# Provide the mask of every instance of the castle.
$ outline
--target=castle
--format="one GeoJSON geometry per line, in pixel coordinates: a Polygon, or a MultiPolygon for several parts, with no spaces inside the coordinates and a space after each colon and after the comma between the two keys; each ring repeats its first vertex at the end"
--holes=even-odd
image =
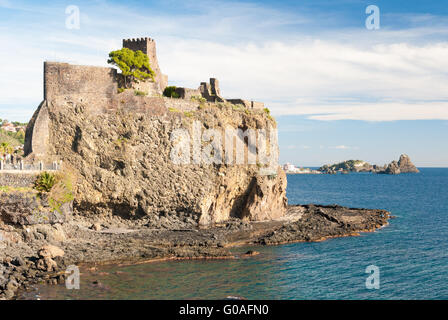
{"type": "Polygon", "coordinates": [[[135,96],[133,92],[118,93],[121,78],[116,68],[78,65],[48,61],[44,62],[44,94],[43,100],[27,126],[24,151],[26,156],[32,155],[37,158],[41,158],[49,154],[49,105],[60,107],[67,103],[74,104],[81,104],[85,106],[84,111],[99,115],[119,108],[137,112],[145,112],[155,115],[163,115],[170,107],[182,111],[197,110],[197,103],[191,98],[202,98],[211,103],[225,102],[237,105],[241,105],[249,109],[264,109],[264,103],[239,99],[226,99],[221,96],[218,79],[211,78],[209,82],[201,82],[200,86],[196,89],[177,87],[178,99],[163,97],[162,93],[168,84],[168,76],[164,75],[159,66],[156,51],[156,43],[152,38],[128,39],[123,39],[123,47],[134,51],[139,50],[148,55],[151,67],[155,73],[154,80],[140,81],[132,84],[132,89],[144,92],[145,96],[135,96]]]}

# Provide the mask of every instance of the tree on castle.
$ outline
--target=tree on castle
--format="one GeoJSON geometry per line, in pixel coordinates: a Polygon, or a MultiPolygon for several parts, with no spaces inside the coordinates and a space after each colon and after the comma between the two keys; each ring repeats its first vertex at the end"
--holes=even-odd
{"type": "Polygon", "coordinates": [[[134,81],[142,80],[146,80],[150,78],[154,81],[154,76],[155,74],[151,67],[149,62],[149,58],[146,54],[139,50],[135,51],[127,48],[122,48],[122,49],[110,52],[109,55],[108,63],[117,66],[121,70],[124,77],[125,87],[127,87],[134,81]]]}

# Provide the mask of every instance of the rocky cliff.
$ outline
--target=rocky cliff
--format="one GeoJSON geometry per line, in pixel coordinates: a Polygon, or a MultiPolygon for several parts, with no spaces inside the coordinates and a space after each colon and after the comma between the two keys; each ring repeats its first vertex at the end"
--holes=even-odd
{"type": "MultiPolygon", "coordinates": [[[[252,110],[227,104],[219,104],[188,101],[189,112],[170,107],[175,102],[181,107],[177,99],[135,96],[132,90],[118,95],[121,106],[104,105],[100,112],[91,109],[88,104],[67,99],[55,99],[45,102],[43,107],[49,116],[49,139],[47,156],[62,161],[76,176],[74,209],[79,213],[116,214],[125,217],[149,217],[155,224],[160,216],[172,216],[184,221],[193,221],[206,225],[226,220],[233,217],[255,220],[263,220],[281,217],[286,212],[286,175],[277,165],[269,174],[261,174],[265,166],[259,163],[252,164],[198,163],[177,164],[172,161],[173,140],[172,133],[180,129],[192,134],[194,124],[199,124],[200,131],[212,128],[221,132],[227,127],[245,130],[275,130],[276,123],[264,110],[252,110]]],[[[277,141],[274,141],[274,151],[278,151],[277,141]]],[[[192,149],[192,160],[195,157],[192,149]]],[[[208,144],[202,141],[204,147],[208,144]]]]}
{"type": "Polygon", "coordinates": [[[418,173],[420,172],[411,161],[408,155],[404,154],[403,153],[400,157],[398,163],[397,161],[393,161],[387,165],[384,169],[378,170],[377,174],[378,173],[385,174],[394,174],[394,175],[402,173],[418,173]]]}

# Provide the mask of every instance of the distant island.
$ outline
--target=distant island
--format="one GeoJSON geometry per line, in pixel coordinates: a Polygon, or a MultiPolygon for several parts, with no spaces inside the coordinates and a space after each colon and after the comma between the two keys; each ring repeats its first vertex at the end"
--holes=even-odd
{"type": "Polygon", "coordinates": [[[387,165],[381,166],[376,165],[372,165],[365,161],[359,160],[350,160],[331,165],[325,165],[319,168],[318,171],[329,174],[334,174],[338,172],[344,173],[355,172],[369,172],[381,174],[389,174],[412,173],[418,173],[419,171],[415,166],[410,159],[408,155],[402,154],[398,161],[393,161],[387,165]]]}
{"type": "Polygon", "coordinates": [[[392,174],[394,175],[402,173],[419,173],[419,171],[406,154],[402,154],[398,161],[393,161],[387,165],[380,166],[369,164],[368,162],[361,160],[349,160],[330,165],[324,165],[316,170],[308,168],[299,168],[288,163],[283,166],[284,171],[288,174],[335,174],[339,173],[346,174],[352,172],[368,172],[380,174],[392,174]]]}

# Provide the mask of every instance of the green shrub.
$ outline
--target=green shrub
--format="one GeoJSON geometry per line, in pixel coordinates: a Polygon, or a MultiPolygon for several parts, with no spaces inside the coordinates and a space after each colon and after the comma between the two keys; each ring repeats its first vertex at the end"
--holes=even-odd
{"type": "Polygon", "coordinates": [[[197,101],[201,104],[203,104],[207,102],[207,101],[204,97],[200,96],[192,96],[191,99],[193,101],[197,101]]]}
{"type": "Polygon", "coordinates": [[[119,88],[118,87],[117,92],[120,93],[124,92],[125,88],[119,88]]]}
{"type": "Polygon", "coordinates": [[[267,114],[267,118],[272,121],[275,122],[275,119],[271,116],[270,111],[267,107],[262,110],[267,114]]]}
{"type": "Polygon", "coordinates": [[[177,87],[175,86],[168,86],[164,89],[163,94],[166,97],[174,98],[178,98],[180,97],[178,93],[176,92],[175,91],[177,87]]]}
{"type": "Polygon", "coordinates": [[[50,192],[56,182],[55,175],[52,173],[46,172],[42,172],[38,177],[35,182],[35,189],[40,192],[50,192]]]}
{"type": "Polygon", "coordinates": [[[135,51],[127,48],[122,48],[122,49],[110,52],[109,55],[108,63],[116,66],[120,68],[124,77],[125,83],[125,87],[129,86],[131,82],[138,82],[138,80],[145,80],[151,78],[154,82],[154,76],[155,74],[150,65],[149,58],[146,54],[139,50],[135,51]]]}

